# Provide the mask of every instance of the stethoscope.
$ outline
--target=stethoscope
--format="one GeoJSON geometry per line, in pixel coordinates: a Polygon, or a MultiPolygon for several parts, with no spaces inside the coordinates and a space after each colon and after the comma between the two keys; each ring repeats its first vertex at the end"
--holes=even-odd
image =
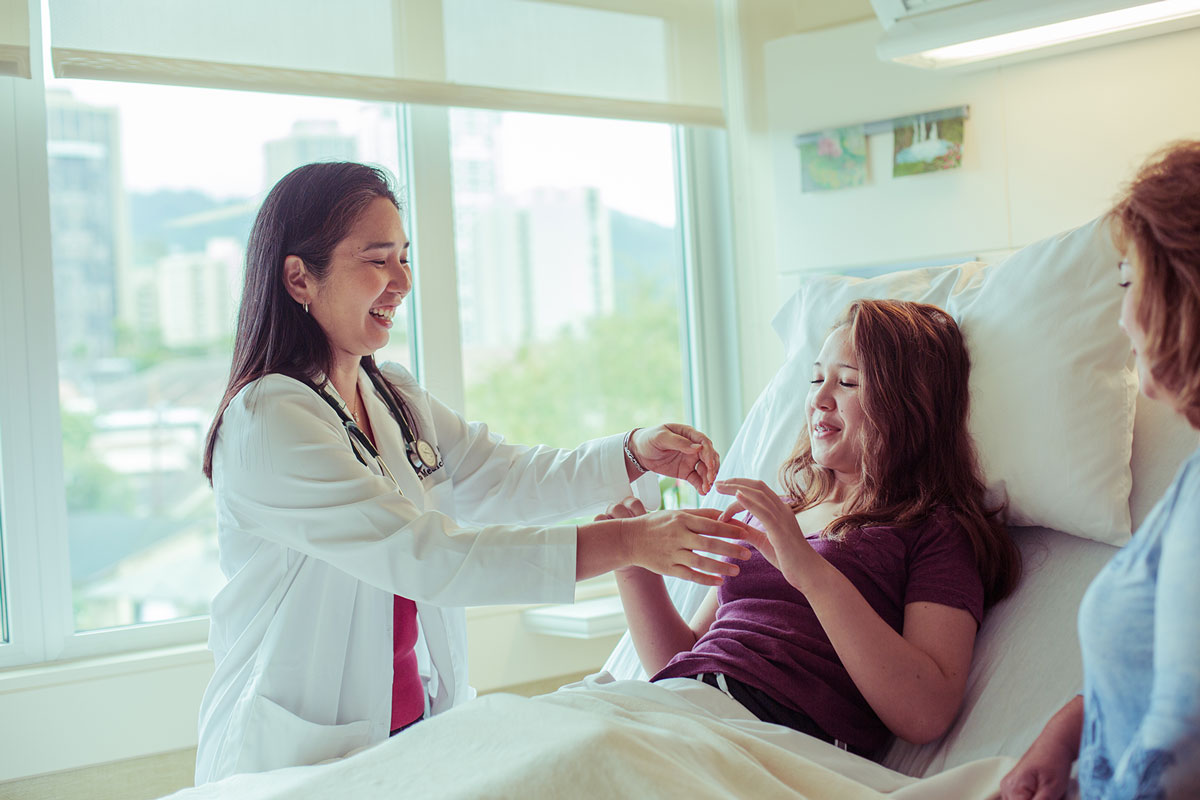
{"type": "MultiPolygon", "coordinates": [[[[400,427],[405,446],[406,455],[419,479],[423,479],[443,466],[438,448],[416,435],[415,422],[409,416],[407,407],[402,404],[398,405],[390,392],[381,387],[375,375],[368,374],[374,386],[400,427]]],[[[343,405],[321,388],[309,383],[310,387],[336,412],[342,421],[351,442],[351,448],[359,462],[367,467],[367,461],[354,445],[355,441],[374,459],[384,473],[399,487],[399,484],[371,440],[346,411],[343,405]]]]}

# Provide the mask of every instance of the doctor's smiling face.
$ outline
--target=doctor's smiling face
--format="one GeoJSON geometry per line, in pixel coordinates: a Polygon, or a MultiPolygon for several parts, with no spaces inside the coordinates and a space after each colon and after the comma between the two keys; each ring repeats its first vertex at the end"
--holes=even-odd
{"type": "Polygon", "coordinates": [[[298,256],[289,256],[286,268],[301,285],[299,293],[303,303],[308,302],[308,312],[326,334],[335,363],[357,363],[357,359],[371,354],[387,344],[395,313],[412,288],[412,273],[408,258],[409,244],[397,207],[387,197],[375,197],[361,212],[344,238],[333,247],[327,267],[319,277],[314,276],[298,256]]]}
{"type": "Polygon", "coordinates": [[[865,417],[860,398],[860,371],[852,342],[851,328],[844,324],[829,334],[815,362],[806,407],[812,458],[818,464],[833,471],[839,483],[856,484],[862,473],[863,427],[865,417]]]}
{"type": "Polygon", "coordinates": [[[314,287],[309,312],[327,334],[335,360],[367,356],[387,344],[395,313],[412,288],[412,273],[408,258],[409,244],[398,210],[388,198],[378,197],[371,202],[354,223],[346,237],[335,246],[326,275],[314,287]]]}

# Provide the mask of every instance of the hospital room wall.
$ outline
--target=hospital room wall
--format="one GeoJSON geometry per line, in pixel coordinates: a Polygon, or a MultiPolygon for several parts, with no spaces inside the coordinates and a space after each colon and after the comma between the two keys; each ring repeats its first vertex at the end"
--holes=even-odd
{"type": "MultiPolygon", "coordinates": [[[[1020,247],[1082,223],[1104,211],[1124,181],[1150,152],[1175,139],[1200,136],[1200,30],[1192,30],[966,73],[921,70],[879,61],[874,52],[882,28],[873,20],[777,39],[764,45],[766,123],[771,185],[757,187],[774,216],[772,256],[738,264],[738,293],[788,297],[808,272],[872,265],[918,263],[947,258],[966,258],[1020,247]],[[865,186],[824,193],[802,193],[796,134],[964,104],[971,112],[965,127],[963,165],[959,170],[891,179],[892,134],[869,136],[869,177],[865,186]]],[[[760,355],[742,377],[746,409],[782,359],[782,350],[765,317],[739,319],[740,348],[760,355]]]]}

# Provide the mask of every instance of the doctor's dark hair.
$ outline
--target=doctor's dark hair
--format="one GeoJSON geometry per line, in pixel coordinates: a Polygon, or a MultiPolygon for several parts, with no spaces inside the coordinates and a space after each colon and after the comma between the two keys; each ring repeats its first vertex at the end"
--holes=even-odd
{"type": "Polygon", "coordinates": [[[1195,428],[1200,428],[1200,140],[1175,142],[1152,156],[1141,168],[1108,215],[1118,249],[1137,253],[1131,264],[1136,271],[1132,287],[1135,319],[1146,335],[1140,356],[1157,384],[1162,387],[1178,412],[1195,428]]]}
{"type": "MultiPolygon", "coordinates": [[[[824,537],[840,540],[853,530],[874,526],[909,526],[922,523],[943,508],[963,527],[971,543],[988,606],[1009,595],[1021,577],[1021,558],[1001,520],[1003,507],[989,508],[973,442],[968,430],[970,360],[959,326],[945,311],[933,305],[891,300],[861,300],[854,302],[833,329],[847,328],[860,372],[859,394],[863,415],[861,482],[844,507],[845,513],[825,528],[824,537]]],[[[796,511],[816,506],[831,496],[835,481],[832,471],[814,462],[807,425],[791,455],[781,467],[780,480],[796,511]]]]}
{"type": "MultiPolygon", "coordinates": [[[[206,440],[202,470],[211,484],[213,452],[223,415],[231,400],[249,383],[273,372],[310,382],[332,370],[332,349],[322,328],[286,290],[283,273],[286,256],[297,255],[319,283],[326,278],[333,250],[348,234],[363,211],[377,198],[386,198],[399,209],[399,203],[384,171],[353,162],[327,162],[304,165],[287,174],[272,188],[260,208],[248,240],[244,282],[229,380],[206,440]]],[[[361,362],[369,374],[382,378],[372,356],[365,357],[361,362]]],[[[379,381],[401,408],[404,401],[385,378],[379,381]]]]}

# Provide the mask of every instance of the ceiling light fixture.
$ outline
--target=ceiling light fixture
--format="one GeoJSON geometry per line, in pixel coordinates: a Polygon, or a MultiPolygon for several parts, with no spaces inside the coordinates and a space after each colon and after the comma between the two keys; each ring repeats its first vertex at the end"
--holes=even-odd
{"type": "MultiPolygon", "coordinates": [[[[1200,25],[1200,0],[1162,0],[1041,24],[1022,26],[1021,22],[1037,17],[1031,14],[1015,15],[1006,23],[1002,11],[1006,4],[993,0],[982,1],[898,20],[880,43],[877,52],[882,59],[929,69],[961,67],[982,62],[1013,61],[1048,54],[1050,49],[1062,52],[1068,49],[1076,50],[1200,25]],[[979,35],[979,31],[988,28],[1009,27],[1003,32],[979,35]]],[[[1044,3],[1040,10],[1079,11],[1080,3],[1044,3]]]]}

